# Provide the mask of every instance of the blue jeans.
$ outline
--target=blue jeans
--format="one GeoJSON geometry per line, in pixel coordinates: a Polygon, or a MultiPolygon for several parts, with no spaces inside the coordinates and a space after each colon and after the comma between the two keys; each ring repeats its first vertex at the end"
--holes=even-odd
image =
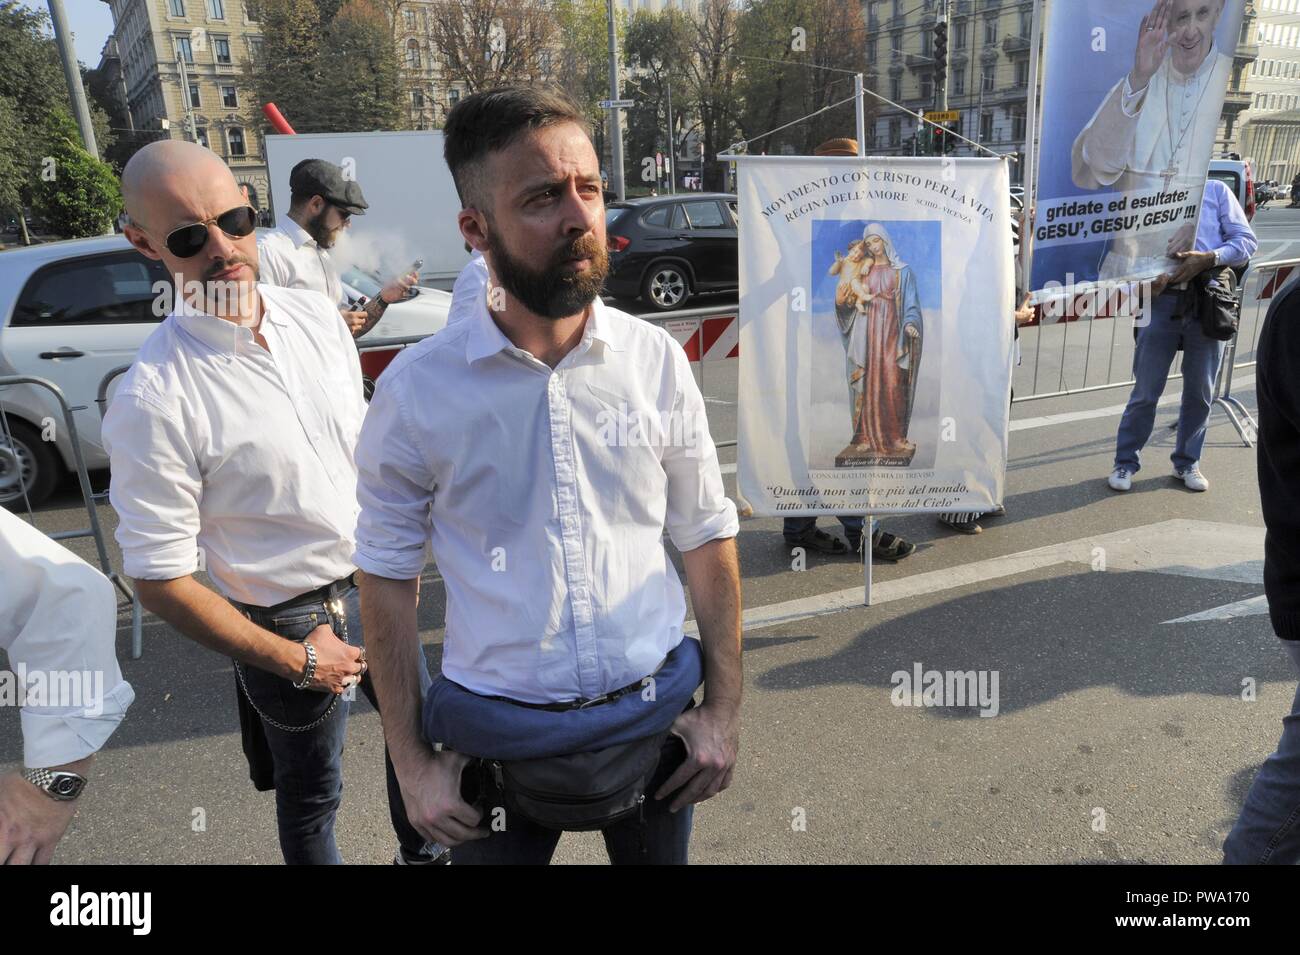
{"type": "MultiPolygon", "coordinates": [[[[602,834],[611,863],[617,865],[653,864],[663,865],[687,865],[694,806],[689,805],[674,813],[669,812],[672,796],[656,801],[654,793],[686,759],[685,745],[678,736],[669,735],[661,751],[660,761],[646,789],[644,819],[633,816],[603,829],[602,834]]],[[[458,845],[453,851],[453,865],[523,864],[528,865],[548,865],[563,832],[520,818],[517,813],[508,815],[505,830],[493,831],[485,838],[458,845]]],[[[503,806],[502,794],[493,786],[479,801],[479,807],[503,806]]],[[[490,828],[492,816],[488,807],[479,828],[490,828]]]]}
{"type": "MultiPolygon", "coordinates": [[[[279,839],[286,864],[338,864],[342,862],[334,835],[335,817],[342,798],[342,756],[350,701],[319,691],[295,689],[288,680],[255,667],[240,664],[236,674],[259,716],[272,759],[279,839]],[[275,726],[271,721],[290,727],[312,727],[296,732],[275,726]]],[[[329,622],[337,636],[353,646],[363,646],[359,592],[354,586],[342,594],[344,613],[340,620],[317,601],[283,609],[270,616],[254,607],[240,606],[253,622],[286,638],[300,642],[318,626],[329,622]]],[[[426,842],[408,822],[393,766],[385,749],[388,804],[391,821],[403,851],[409,855],[421,852],[426,842]]],[[[360,687],[378,711],[379,705],[367,673],[360,687]]]]}
{"type": "Polygon", "coordinates": [[[1214,384],[1223,352],[1223,343],[1205,337],[1195,316],[1175,317],[1179,294],[1168,292],[1156,297],[1148,325],[1139,329],[1134,358],[1134,387],[1119,426],[1114,466],[1135,473],[1140,469],[1140,454],[1153,429],[1157,404],[1164,390],[1180,338],[1183,344],[1183,383],[1180,414],[1175,450],[1170,457],[1176,469],[1190,467],[1199,461],[1205,440],[1207,423],[1212,405],[1214,384]]]}
{"type": "MultiPolygon", "coordinates": [[[[800,535],[814,528],[818,519],[814,516],[809,517],[784,518],[783,533],[787,542],[794,543],[800,535]]],[[[864,517],[860,515],[856,516],[846,515],[837,517],[844,528],[847,535],[861,538],[865,521],[864,517]]]]}
{"type": "MultiPolygon", "coordinates": [[[[1223,845],[1224,864],[1300,864],[1300,686],[1291,711],[1283,720],[1283,731],[1276,750],[1263,764],[1250,788],[1240,817],[1223,845]]],[[[1300,670],[1300,645],[1295,641],[1281,641],[1296,665],[1300,670]]]]}

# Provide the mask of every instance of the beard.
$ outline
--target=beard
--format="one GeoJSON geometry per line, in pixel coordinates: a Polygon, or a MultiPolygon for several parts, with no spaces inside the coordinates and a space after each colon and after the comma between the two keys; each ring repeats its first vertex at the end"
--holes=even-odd
{"type": "Polygon", "coordinates": [[[329,210],[326,206],[316,215],[303,224],[303,228],[322,250],[332,248],[341,229],[330,229],[325,226],[324,221],[329,210]]]}
{"type": "Polygon", "coordinates": [[[489,225],[488,249],[497,279],[505,290],[531,312],[545,318],[558,319],[573,315],[585,309],[599,294],[608,271],[608,255],[605,246],[592,234],[585,235],[564,246],[556,252],[542,269],[536,270],[508,253],[499,231],[489,225]],[[566,261],[580,257],[590,258],[590,267],[584,271],[571,271],[564,268],[566,261]]]}

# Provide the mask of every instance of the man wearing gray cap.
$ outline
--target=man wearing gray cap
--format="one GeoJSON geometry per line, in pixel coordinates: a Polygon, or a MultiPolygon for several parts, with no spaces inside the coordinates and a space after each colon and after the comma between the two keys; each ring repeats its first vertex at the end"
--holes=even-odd
{"type": "Polygon", "coordinates": [[[338,304],[354,337],[364,335],[378,322],[388,304],[402,300],[419,278],[414,272],[393,279],[361,310],[352,310],[346,300],[338,270],[329,253],[341,232],[349,226],[352,216],[365,214],[368,205],[357,182],[347,177],[341,167],[322,159],[306,159],[295,165],[290,174],[291,203],[287,217],[276,229],[257,238],[262,281],[277,286],[319,291],[338,304]]]}

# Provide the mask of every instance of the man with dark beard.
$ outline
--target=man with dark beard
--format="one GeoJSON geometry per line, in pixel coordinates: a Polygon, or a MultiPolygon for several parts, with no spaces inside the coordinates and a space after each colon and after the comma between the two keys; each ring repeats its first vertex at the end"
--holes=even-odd
{"type": "Polygon", "coordinates": [[[291,202],[286,219],[273,231],[263,234],[258,240],[262,281],[277,286],[319,291],[338,304],[353,336],[361,337],[379,321],[388,305],[402,300],[419,278],[414,272],[392,279],[363,309],[354,309],[345,301],[341,279],[329,251],[355,215],[363,215],[368,207],[358,183],[345,175],[341,167],[321,159],[307,159],[296,164],[289,175],[291,202]]]}
{"type": "Polygon", "coordinates": [[[560,95],[532,88],[503,88],[466,97],[450,114],[444,129],[446,157],[464,207],[457,218],[463,236],[487,261],[489,279],[473,314],[401,354],[380,379],[358,445],[360,516],[356,549],[372,674],[385,705],[382,718],[409,818],[425,837],[454,847],[456,863],[549,862],[563,830],[601,830],[614,863],[685,863],[694,805],[729,786],[738,748],[741,689],[740,604],[736,506],[726,498],[702,400],[683,350],[662,329],[605,306],[598,294],[608,268],[600,169],[580,110],[560,95]],[[446,631],[441,676],[422,694],[412,665],[420,656],[416,609],[428,545],[446,586],[446,631]],[[700,639],[686,637],[684,589],[661,540],[665,528],[682,555],[700,639]],[[703,680],[704,702],[691,700],[703,680]]]}

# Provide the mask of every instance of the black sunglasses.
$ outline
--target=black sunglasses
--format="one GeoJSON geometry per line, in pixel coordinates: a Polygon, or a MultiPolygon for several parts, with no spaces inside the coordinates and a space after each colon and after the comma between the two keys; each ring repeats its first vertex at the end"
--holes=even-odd
{"type": "Polygon", "coordinates": [[[165,240],[168,250],[178,258],[189,258],[199,253],[207,243],[209,236],[209,223],[213,223],[227,235],[233,238],[244,238],[253,232],[256,224],[256,210],[246,205],[233,208],[212,219],[180,227],[168,233],[165,240]]]}

